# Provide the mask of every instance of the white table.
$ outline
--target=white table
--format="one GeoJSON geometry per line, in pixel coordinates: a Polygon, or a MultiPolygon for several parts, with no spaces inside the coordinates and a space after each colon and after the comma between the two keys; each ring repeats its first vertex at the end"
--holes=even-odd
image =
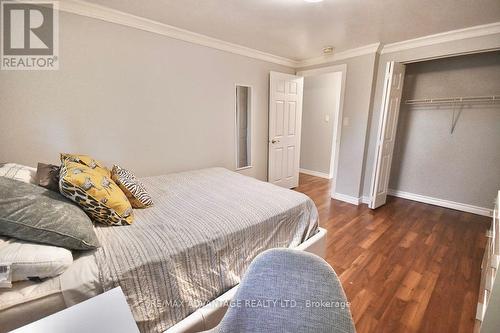
{"type": "Polygon", "coordinates": [[[65,333],[69,332],[74,333],[139,333],[138,329],[124,295],[120,287],[118,287],[85,301],[32,323],[12,331],[14,333],[65,333]]]}

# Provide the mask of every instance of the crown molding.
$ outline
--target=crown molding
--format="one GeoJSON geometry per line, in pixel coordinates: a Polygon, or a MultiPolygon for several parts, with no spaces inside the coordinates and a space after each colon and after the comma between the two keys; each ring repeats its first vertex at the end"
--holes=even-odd
{"type": "Polygon", "coordinates": [[[324,56],[303,60],[296,60],[275,55],[240,45],[228,42],[156,21],[124,12],[107,7],[80,0],[66,0],[64,1],[59,1],[59,10],[69,13],[125,26],[165,36],[171,38],[220,50],[268,62],[295,68],[303,67],[331,62],[377,52],[380,50],[381,44],[377,43],[372,44],[334,54],[330,56],[324,56]]]}
{"type": "Polygon", "coordinates": [[[113,23],[146,31],[158,34],[172,38],[236,54],[268,62],[295,68],[298,64],[298,61],[264,52],[197,33],[186,30],[152,20],[103,6],[79,0],[65,0],[59,2],[59,10],[69,13],[113,23]]]}
{"type": "Polygon", "coordinates": [[[497,22],[489,24],[481,25],[435,34],[417,38],[404,41],[387,44],[382,48],[381,53],[382,54],[407,50],[425,46],[427,46],[471,38],[485,36],[500,33],[500,22],[497,22]]]}
{"type": "Polygon", "coordinates": [[[59,10],[70,13],[142,30],[175,39],[255,59],[294,68],[302,68],[315,65],[325,64],[359,56],[376,53],[382,54],[406,50],[431,45],[500,33],[500,22],[466,28],[417,38],[384,45],[380,43],[375,43],[329,55],[302,60],[296,60],[279,56],[197,33],[117,10],[80,0],[65,0],[59,2],[59,10]]]}
{"type": "Polygon", "coordinates": [[[360,47],[351,49],[330,55],[317,57],[303,60],[298,62],[297,66],[298,68],[316,65],[329,63],[346,59],[364,55],[380,52],[381,47],[381,43],[375,43],[367,45],[360,47]]]}

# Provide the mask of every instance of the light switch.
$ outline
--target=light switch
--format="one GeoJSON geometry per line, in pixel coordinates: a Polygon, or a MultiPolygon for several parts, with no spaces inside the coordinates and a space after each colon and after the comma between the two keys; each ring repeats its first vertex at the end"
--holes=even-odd
{"type": "Polygon", "coordinates": [[[347,125],[348,127],[350,122],[348,117],[344,117],[343,120],[343,126],[347,127],[347,125]]]}
{"type": "Polygon", "coordinates": [[[330,118],[329,114],[326,114],[325,117],[325,122],[327,122],[328,123],[330,119],[330,118]]]}

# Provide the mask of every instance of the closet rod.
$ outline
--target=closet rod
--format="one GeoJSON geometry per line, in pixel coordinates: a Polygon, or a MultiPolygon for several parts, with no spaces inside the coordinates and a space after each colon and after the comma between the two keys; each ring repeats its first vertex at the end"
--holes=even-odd
{"type": "Polygon", "coordinates": [[[404,104],[415,105],[439,104],[456,104],[460,103],[483,102],[492,102],[494,103],[500,101],[500,95],[495,95],[491,96],[469,96],[461,97],[439,98],[415,99],[406,100],[404,104]]]}

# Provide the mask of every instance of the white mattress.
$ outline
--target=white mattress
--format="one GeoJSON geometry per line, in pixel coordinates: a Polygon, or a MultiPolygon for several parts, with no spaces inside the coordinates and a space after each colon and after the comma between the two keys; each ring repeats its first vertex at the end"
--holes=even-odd
{"type": "Polygon", "coordinates": [[[59,276],[39,282],[24,281],[14,283],[12,288],[6,289],[0,289],[0,332],[5,332],[42,318],[53,313],[92,297],[102,293],[102,289],[98,281],[98,269],[92,251],[84,253],[80,256],[76,255],[73,264],[64,273],[59,276]]]}

